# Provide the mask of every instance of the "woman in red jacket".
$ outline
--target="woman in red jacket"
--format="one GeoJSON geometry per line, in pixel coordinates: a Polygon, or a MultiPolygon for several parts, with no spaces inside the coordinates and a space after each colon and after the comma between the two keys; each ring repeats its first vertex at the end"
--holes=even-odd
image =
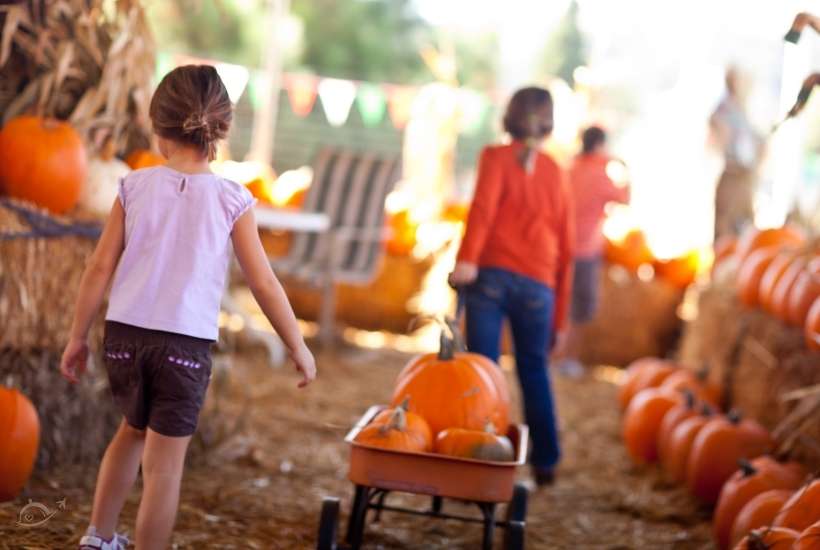
{"type": "Polygon", "coordinates": [[[553,105],[549,91],[531,86],[516,92],[510,101],[504,119],[504,127],[512,138],[511,144],[486,147],[481,154],[477,184],[464,237],[450,281],[453,286],[465,288],[467,348],[498,361],[502,320],[508,317],[513,336],[518,376],[524,399],[524,411],[533,441],[531,460],[536,482],[540,485],[552,482],[554,468],[560,456],[556,419],[548,371],[549,350],[564,326],[569,301],[573,250],[573,226],[569,194],[559,167],[553,159],[540,151],[540,144],[553,130],[553,105]]]}

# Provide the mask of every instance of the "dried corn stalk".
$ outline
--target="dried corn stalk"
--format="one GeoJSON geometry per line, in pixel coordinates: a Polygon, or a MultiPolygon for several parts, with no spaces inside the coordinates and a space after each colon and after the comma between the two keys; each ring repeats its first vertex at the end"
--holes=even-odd
{"type": "Polygon", "coordinates": [[[150,134],[150,124],[147,112],[155,63],[154,59],[155,47],[143,9],[137,0],[62,0],[49,2],[29,1],[18,5],[0,6],[0,107],[3,123],[22,113],[31,112],[68,120],[82,133],[90,147],[98,150],[108,137],[112,137],[118,150],[123,151],[136,143],[145,142],[150,134]]]}

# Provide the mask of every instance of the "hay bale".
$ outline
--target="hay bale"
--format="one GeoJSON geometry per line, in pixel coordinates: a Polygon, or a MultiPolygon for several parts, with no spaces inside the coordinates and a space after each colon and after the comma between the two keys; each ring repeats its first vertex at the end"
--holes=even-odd
{"type": "Polygon", "coordinates": [[[582,343],[581,360],[588,364],[601,364],[624,365],[643,356],[665,356],[674,346],[681,322],[676,312],[683,297],[682,291],[657,279],[645,281],[629,273],[619,266],[608,266],[602,269],[599,306],[596,316],[582,331],[582,343]]]}
{"type": "MultiPolygon", "coordinates": [[[[384,330],[401,334],[407,332],[411,322],[418,314],[408,305],[421,289],[423,280],[433,263],[432,258],[418,260],[408,256],[386,255],[376,278],[371,284],[363,286],[341,284],[337,285],[337,321],[349,326],[365,330],[384,330]]],[[[296,314],[302,320],[317,320],[322,295],[316,288],[289,277],[282,277],[282,282],[296,314]]]]}
{"type": "MultiPolygon", "coordinates": [[[[695,369],[707,364],[710,368],[710,377],[724,387],[724,408],[736,408],[773,431],[799,406],[799,400],[786,400],[787,396],[794,391],[820,384],[820,354],[807,350],[800,330],[785,324],[760,310],[744,307],[737,298],[733,284],[720,283],[705,288],[699,297],[697,318],[685,325],[679,357],[682,363],[695,369]]],[[[820,467],[820,424],[815,413],[814,421],[780,431],[780,444],[788,442],[792,456],[801,459],[812,467],[820,467]],[[793,431],[800,428],[799,437],[792,438],[793,431]]]]}

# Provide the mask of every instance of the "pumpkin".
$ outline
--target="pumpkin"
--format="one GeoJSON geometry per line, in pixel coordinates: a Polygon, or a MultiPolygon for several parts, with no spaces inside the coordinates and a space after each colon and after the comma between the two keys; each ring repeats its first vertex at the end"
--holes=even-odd
{"type": "Polygon", "coordinates": [[[781,463],[768,456],[761,456],[751,461],[743,460],[739,461],[740,469],[735,472],[723,486],[720,493],[714,515],[713,528],[714,537],[719,548],[730,548],[732,527],[739,512],[752,498],[766,491],[778,489],[787,490],[798,489],[805,475],[804,469],[798,463],[781,463]]]}
{"type": "Polygon", "coordinates": [[[794,492],[790,490],[775,489],[763,492],[750,499],[741,509],[734,520],[731,530],[731,545],[736,545],[752,530],[770,526],[781,507],[790,497],[794,492]]]}
{"type": "Polygon", "coordinates": [[[461,202],[448,202],[442,211],[441,215],[441,219],[449,222],[466,224],[467,219],[469,214],[470,204],[461,202]]]}
{"type": "Polygon", "coordinates": [[[803,531],[795,542],[793,550],[820,550],[820,520],[803,531]]]}
{"type": "Polygon", "coordinates": [[[708,383],[708,370],[693,371],[689,369],[681,368],[675,372],[668,376],[659,387],[662,389],[674,392],[690,392],[696,400],[707,402],[714,406],[718,405],[722,393],[720,389],[717,385],[708,383]]]}
{"type": "Polygon", "coordinates": [[[509,439],[505,436],[496,434],[495,428],[492,423],[487,423],[485,429],[480,431],[457,428],[449,428],[439,433],[435,442],[435,452],[446,455],[458,457],[501,462],[514,460],[514,449],[509,439]]]}
{"type": "Polygon", "coordinates": [[[114,156],[113,144],[110,140],[99,156],[91,159],[88,166],[88,175],[79,200],[80,206],[89,211],[99,216],[103,216],[109,213],[118,194],[120,180],[130,172],[129,166],[114,156]]]}
{"type": "Polygon", "coordinates": [[[636,360],[627,369],[619,391],[619,400],[622,410],[625,410],[634,396],[639,392],[645,389],[659,386],[669,376],[676,370],[675,366],[669,362],[656,358],[644,358],[636,360]]]}
{"type": "Polygon", "coordinates": [[[0,455],[0,502],[14,499],[22,489],[32,472],[39,444],[40,426],[38,415],[31,401],[17,390],[0,386],[0,455]]]}
{"type": "Polygon", "coordinates": [[[57,120],[31,116],[21,116],[10,120],[0,132],[0,191],[12,197],[29,201],[58,214],[67,212],[75,206],[80,196],[87,172],[86,151],[80,136],[69,124],[57,120]]]}
{"type": "Polygon", "coordinates": [[[792,326],[803,327],[805,323],[809,310],[812,304],[820,295],[820,255],[810,261],[804,271],[799,275],[791,289],[788,298],[788,303],[786,307],[786,319],[792,326]]]}
{"type": "Polygon", "coordinates": [[[491,421],[499,432],[507,431],[509,418],[509,393],[499,367],[487,359],[476,354],[455,351],[455,339],[447,336],[446,331],[442,330],[439,353],[420,356],[410,361],[399,374],[391,402],[394,407],[409,397],[411,411],[426,419],[434,435],[448,428],[460,428],[478,430],[484,429],[487,420],[491,421]]]}
{"type": "Polygon", "coordinates": [[[649,247],[644,233],[638,229],[633,229],[624,235],[621,239],[615,240],[605,239],[604,254],[606,261],[610,263],[620,265],[634,272],[643,264],[652,264],[654,257],[649,247]]]}
{"type": "Polygon", "coordinates": [[[136,170],[159,165],[163,165],[166,163],[166,159],[161,155],[157,154],[150,150],[146,149],[138,149],[133,151],[127,156],[125,161],[132,170],[136,170]]]}
{"type": "Polygon", "coordinates": [[[714,273],[716,266],[734,256],[737,248],[738,239],[733,235],[727,235],[720,236],[713,245],[714,257],[711,271],[714,273]]]}
{"type": "Polygon", "coordinates": [[[800,246],[805,240],[803,233],[798,229],[791,226],[784,226],[779,228],[774,228],[759,230],[752,228],[744,232],[737,244],[735,253],[741,263],[754,251],[760,248],[771,246],[777,246],[781,247],[790,246],[800,246]]]}
{"type": "Polygon", "coordinates": [[[795,541],[799,535],[798,531],[776,527],[773,528],[765,527],[751,532],[745,537],[735,546],[734,550],[792,550],[795,541]]]}
{"type": "Polygon", "coordinates": [[[820,479],[815,479],[797,490],[787,502],[783,506],[774,521],[774,525],[801,531],[806,529],[814,523],[820,521],[820,479]]]}
{"type": "Polygon", "coordinates": [[[684,289],[694,282],[698,272],[700,261],[700,254],[696,251],[691,251],[682,256],[666,260],[656,260],[653,264],[655,275],[673,286],[677,288],[684,289]]]}
{"type": "Polygon", "coordinates": [[[654,388],[648,388],[638,393],[630,403],[624,416],[622,433],[627,450],[631,458],[639,464],[655,463],[658,459],[658,436],[664,416],[676,405],[682,401],[682,396],[654,388]]]}
{"type": "MultiPolygon", "coordinates": [[[[685,420],[699,415],[697,404],[694,394],[687,389],[682,391],[683,401],[672,407],[664,416],[659,429],[657,445],[659,462],[663,463],[669,452],[668,447],[670,438],[676,426],[685,420]]],[[[660,390],[666,390],[662,385],[660,390]]]]}
{"type": "Polygon", "coordinates": [[[759,300],[761,281],[766,271],[780,251],[778,247],[772,246],[758,249],[754,251],[748,256],[739,269],[737,277],[737,290],[740,301],[745,305],[751,307],[759,305],[759,300]]]}
{"type": "Polygon", "coordinates": [[[814,300],[814,301],[807,314],[804,329],[804,334],[807,347],[811,350],[820,351],[820,297],[814,300]]]}
{"type": "Polygon", "coordinates": [[[407,411],[401,407],[396,407],[388,411],[388,415],[382,415],[378,422],[372,422],[361,430],[355,439],[358,443],[369,446],[393,450],[411,452],[426,452],[430,450],[432,438],[430,429],[425,420],[419,416],[407,411]]]}
{"type": "Polygon", "coordinates": [[[416,243],[416,234],[418,225],[410,219],[410,210],[403,210],[395,213],[388,214],[386,221],[390,234],[387,244],[387,252],[392,255],[399,256],[408,256],[414,248],[416,243]]]}
{"type": "Polygon", "coordinates": [[[711,406],[706,405],[701,408],[699,415],[684,420],[674,428],[659,457],[666,478],[671,482],[680,483],[684,482],[686,477],[686,467],[693,442],[698,433],[708,422],[713,413],[711,406]]]}
{"type": "Polygon", "coordinates": [[[798,255],[793,259],[777,282],[773,290],[771,300],[769,306],[769,311],[777,318],[785,321],[787,317],[787,311],[789,298],[791,291],[797,280],[806,268],[808,261],[806,255],[798,255]]]}
{"type": "Polygon", "coordinates": [[[727,415],[713,418],[699,431],[693,443],[687,463],[687,485],[691,493],[702,501],[711,504],[716,502],[723,485],[737,469],[738,461],[743,458],[752,459],[764,454],[773,447],[773,440],[769,432],[756,422],[748,419],[742,419],[738,412],[732,411],[727,415]]]}
{"type": "Polygon", "coordinates": [[[780,279],[788,268],[791,263],[798,254],[797,250],[791,249],[781,250],[766,269],[761,279],[758,294],[758,303],[765,311],[771,311],[771,304],[775,289],[780,279]]]}

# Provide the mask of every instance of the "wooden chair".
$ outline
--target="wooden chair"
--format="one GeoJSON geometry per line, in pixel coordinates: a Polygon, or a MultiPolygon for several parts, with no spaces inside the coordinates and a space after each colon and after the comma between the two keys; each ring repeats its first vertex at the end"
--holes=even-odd
{"type": "Polygon", "coordinates": [[[319,316],[320,340],[325,346],[334,340],[336,303],[335,285],[339,283],[366,285],[374,279],[384,253],[384,245],[387,235],[384,225],[384,212],[385,200],[400,176],[400,157],[384,157],[373,153],[330,148],[324,148],[317,154],[313,167],[314,171],[313,182],[307,193],[303,207],[306,212],[324,213],[330,221],[327,230],[295,232],[290,250],[283,259],[271,261],[275,271],[320,288],[322,299],[319,316]]]}

